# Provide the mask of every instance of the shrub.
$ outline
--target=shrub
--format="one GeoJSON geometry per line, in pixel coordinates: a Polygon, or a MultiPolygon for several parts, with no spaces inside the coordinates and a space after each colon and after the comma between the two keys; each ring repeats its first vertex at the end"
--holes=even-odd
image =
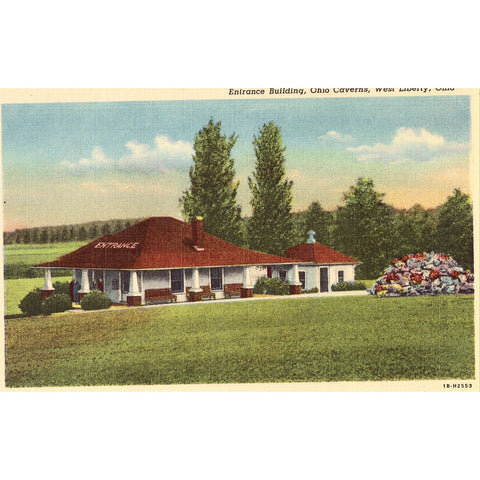
{"type": "Polygon", "coordinates": [[[70,298],[70,289],[69,282],[65,281],[66,282],[63,282],[58,281],[53,283],[53,287],[55,290],[55,295],[60,294],[65,294],[69,296],[70,298]]]}
{"type": "Polygon", "coordinates": [[[336,284],[332,285],[331,290],[334,291],[347,291],[362,290],[366,290],[367,288],[364,282],[358,281],[351,281],[347,282],[343,281],[336,284]]]}
{"type": "Polygon", "coordinates": [[[318,293],[319,291],[317,287],[312,288],[307,290],[302,291],[302,293],[307,293],[305,294],[314,293],[318,293]]]}
{"type": "Polygon", "coordinates": [[[106,295],[99,291],[95,291],[97,290],[91,292],[84,296],[80,302],[81,308],[84,310],[97,310],[106,309],[110,308],[111,304],[110,299],[106,295]]]}
{"type": "Polygon", "coordinates": [[[289,284],[279,279],[270,278],[266,277],[262,277],[257,280],[252,293],[257,294],[282,295],[289,295],[290,290],[289,284]]]}
{"type": "Polygon", "coordinates": [[[43,301],[42,308],[44,315],[49,315],[53,313],[63,312],[72,308],[72,303],[69,294],[59,293],[61,294],[54,294],[53,296],[49,297],[43,301]]]}
{"type": "Polygon", "coordinates": [[[20,310],[25,314],[29,316],[39,315],[43,313],[42,306],[41,290],[38,287],[30,292],[23,298],[19,304],[20,310]]]}

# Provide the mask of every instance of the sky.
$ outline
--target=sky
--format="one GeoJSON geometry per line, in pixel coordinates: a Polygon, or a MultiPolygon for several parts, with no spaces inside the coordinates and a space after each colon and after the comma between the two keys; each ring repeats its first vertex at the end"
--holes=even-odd
{"type": "Polygon", "coordinates": [[[156,216],[173,216],[181,219],[179,197],[188,188],[194,137],[211,119],[221,122],[223,134],[239,136],[231,154],[235,160],[236,178],[241,182],[237,197],[244,215],[250,214],[250,195],[247,179],[256,167],[252,140],[266,122],[274,121],[281,130],[285,151],[287,177],[294,181],[294,211],[305,210],[312,201],[319,201],[324,208],[333,209],[342,204],[344,194],[360,175],[372,178],[378,191],[385,193],[385,201],[399,208],[408,208],[418,203],[427,208],[442,204],[456,187],[470,194],[470,102],[468,96],[260,99],[134,102],[20,104],[2,104],[2,148],[4,215],[4,229],[9,232],[17,228],[78,223],[94,220],[156,216]]]}

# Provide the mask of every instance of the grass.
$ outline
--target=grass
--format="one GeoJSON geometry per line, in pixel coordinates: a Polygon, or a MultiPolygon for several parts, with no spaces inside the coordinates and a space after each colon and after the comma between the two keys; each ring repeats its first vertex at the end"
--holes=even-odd
{"type": "MultiPolygon", "coordinates": [[[[18,306],[19,303],[23,297],[32,290],[37,287],[41,288],[44,283],[44,278],[30,278],[26,279],[5,279],[5,315],[13,315],[22,313],[18,306]]],[[[60,281],[66,281],[70,282],[72,277],[55,277],[52,279],[53,283],[60,281]]]]}
{"type": "Polygon", "coordinates": [[[5,245],[5,258],[4,260],[6,265],[17,264],[24,264],[29,266],[54,260],[59,257],[75,250],[86,244],[86,241],[74,241],[70,242],[41,244],[25,244],[5,245]]]}
{"type": "Polygon", "coordinates": [[[49,317],[11,319],[6,321],[6,383],[8,387],[158,384],[179,384],[347,381],[456,378],[467,379],[474,377],[474,342],[473,295],[466,296],[407,298],[341,297],[265,300],[224,303],[207,303],[159,308],[122,310],[84,314],[61,314],[49,317]]]}

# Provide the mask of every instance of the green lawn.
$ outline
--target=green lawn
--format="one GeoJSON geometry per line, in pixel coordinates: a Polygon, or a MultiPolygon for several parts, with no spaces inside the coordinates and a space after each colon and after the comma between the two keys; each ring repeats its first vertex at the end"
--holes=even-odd
{"type": "Polygon", "coordinates": [[[200,304],[147,309],[122,310],[84,314],[61,314],[49,317],[11,319],[6,321],[6,381],[8,387],[39,386],[222,383],[343,381],[455,378],[464,379],[474,378],[474,340],[473,295],[412,298],[339,297],[267,300],[221,303],[207,302],[200,304]]]}
{"type": "Polygon", "coordinates": [[[5,248],[5,265],[16,264],[24,264],[29,266],[54,260],[59,257],[75,250],[86,244],[86,241],[73,241],[71,242],[44,244],[34,244],[30,245],[26,244],[6,245],[5,248]]]}
{"type": "MultiPolygon", "coordinates": [[[[30,278],[26,279],[5,279],[5,315],[13,315],[22,313],[18,306],[22,298],[28,293],[36,287],[41,288],[44,283],[44,278],[30,278]]],[[[70,282],[72,278],[71,276],[67,277],[54,277],[52,280],[53,284],[58,281],[66,281],[70,282]]]]}

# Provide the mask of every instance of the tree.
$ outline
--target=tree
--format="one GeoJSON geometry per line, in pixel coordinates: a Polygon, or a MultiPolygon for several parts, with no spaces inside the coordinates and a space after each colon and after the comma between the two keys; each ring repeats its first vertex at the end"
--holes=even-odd
{"type": "Polygon", "coordinates": [[[396,247],[393,223],[393,208],[383,202],[384,193],[375,192],[373,180],[360,177],[355,186],[351,186],[343,196],[345,205],[338,208],[335,229],[335,248],[344,253],[359,260],[363,263],[357,270],[357,277],[362,278],[373,278],[378,277],[390,262],[396,247]]]}
{"type": "Polygon", "coordinates": [[[83,241],[87,240],[88,236],[87,230],[86,229],[84,225],[82,225],[79,230],[78,233],[78,240],[83,241]]]}
{"type": "Polygon", "coordinates": [[[438,219],[436,235],[437,251],[443,253],[451,255],[463,268],[473,270],[473,213],[471,201],[469,195],[463,194],[459,188],[454,190],[453,195],[448,197],[445,203],[439,206],[437,210],[438,219]]]}
{"type": "Polygon", "coordinates": [[[96,223],[92,223],[88,229],[88,236],[90,239],[94,239],[98,237],[98,227],[96,223]]]}
{"type": "Polygon", "coordinates": [[[203,220],[204,230],[209,233],[232,243],[239,245],[244,244],[243,229],[240,207],[237,203],[236,198],[239,182],[235,180],[234,160],[231,155],[231,151],[235,144],[237,139],[233,133],[229,138],[221,134],[221,122],[215,123],[211,118],[208,125],[198,132],[194,141],[193,165],[189,172],[191,183],[190,188],[184,192],[180,199],[183,217],[188,221],[197,216],[201,216],[203,220]]]}
{"type": "Polygon", "coordinates": [[[251,202],[252,208],[252,216],[247,226],[249,247],[255,250],[284,256],[286,248],[293,246],[295,235],[295,226],[292,215],[292,190],[293,182],[286,178],[285,160],[284,153],[286,149],[283,145],[280,129],[272,122],[263,126],[258,137],[254,137],[253,143],[256,157],[256,169],[248,180],[252,196],[251,202]]]}
{"type": "Polygon", "coordinates": [[[310,205],[305,213],[304,219],[303,238],[303,242],[308,236],[308,232],[312,230],[315,232],[315,238],[317,242],[328,246],[331,242],[331,235],[330,228],[333,222],[333,216],[331,212],[324,210],[318,201],[314,201],[310,205]]]}
{"type": "Polygon", "coordinates": [[[424,209],[421,205],[417,204],[407,210],[403,210],[396,213],[394,217],[396,228],[397,247],[395,251],[395,256],[398,257],[409,254],[414,254],[418,252],[427,252],[435,250],[436,221],[434,211],[424,209]]]}
{"type": "Polygon", "coordinates": [[[65,242],[66,242],[69,240],[70,240],[69,234],[69,230],[67,226],[63,226],[61,227],[60,236],[60,241],[65,242]]]}

